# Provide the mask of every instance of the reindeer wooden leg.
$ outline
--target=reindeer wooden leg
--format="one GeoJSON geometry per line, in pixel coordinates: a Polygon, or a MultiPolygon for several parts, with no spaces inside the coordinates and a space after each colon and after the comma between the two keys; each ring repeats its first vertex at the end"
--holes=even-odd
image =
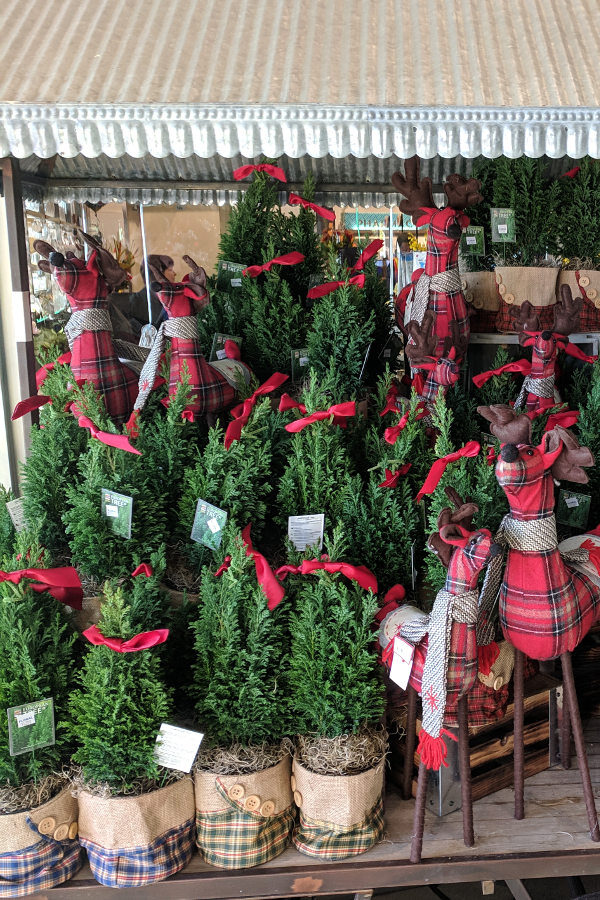
{"type": "Polygon", "coordinates": [[[409,685],[407,689],[407,696],[408,702],[406,728],[405,750],[402,789],[402,796],[404,800],[409,800],[412,795],[412,787],[414,756],[416,737],[417,695],[417,691],[409,685]]]}
{"type": "Polygon", "coordinates": [[[515,648],[515,656],[513,680],[514,684],[514,790],[515,794],[514,803],[514,817],[519,820],[524,819],[524,654],[515,648]]]}
{"type": "Polygon", "coordinates": [[[560,749],[561,766],[565,769],[571,768],[571,733],[569,707],[566,695],[566,691],[563,686],[563,698],[561,728],[560,749]]]}
{"type": "Polygon", "coordinates": [[[581,720],[572,669],[571,655],[568,651],[561,655],[561,661],[563,676],[563,685],[568,708],[582,781],[591,839],[596,842],[600,841],[600,832],[591,781],[581,720]]]}
{"type": "Polygon", "coordinates": [[[424,828],[425,805],[428,777],[428,770],[424,764],[420,762],[419,767],[416,800],[413,823],[413,833],[411,846],[410,859],[410,863],[419,863],[421,860],[424,828]]]}
{"type": "Polygon", "coordinates": [[[472,847],[474,843],[473,814],[472,801],[470,755],[469,750],[468,717],[468,701],[466,695],[458,700],[457,709],[459,748],[459,768],[461,783],[461,792],[464,842],[467,847],[472,847]]]}

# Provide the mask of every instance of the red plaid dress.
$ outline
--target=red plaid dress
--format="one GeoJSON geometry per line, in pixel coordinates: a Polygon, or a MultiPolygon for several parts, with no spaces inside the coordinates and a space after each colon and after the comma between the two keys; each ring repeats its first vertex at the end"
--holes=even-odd
{"type": "MultiPolygon", "coordinates": [[[[556,547],[541,551],[528,551],[510,548],[500,594],[499,609],[500,622],[505,638],[531,658],[539,660],[551,659],[576,648],[600,614],[600,592],[590,579],[566,565],[556,547]]],[[[520,523],[553,518],[554,500],[554,484],[548,460],[544,469],[544,457],[538,448],[519,445],[519,459],[509,463],[499,458],[496,468],[496,475],[509,500],[511,518],[520,523]]]]}
{"type": "MultiPolygon", "coordinates": [[[[218,411],[233,403],[236,398],[236,392],[234,388],[219,371],[208,363],[203,354],[198,340],[171,337],[171,346],[169,394],[174,395],[180,382],[184,363],[187,367],[191,397],[188,408],[195,412],[205,413],[218,411]]],[[[196,293],[183,283],[179,284],[162,285],[158,296],[170,319],[195,316],[195,302],[198,298],[196,293]]]]}
{"type": "MultiPolygon", "coordinates": [[[[116,423],[120,424],[128,418],[137,395],[137,378],[134,372],[120,362],[113,343],[112,332],[108,330],[85,331],[73,341],[71,349],[71,366],[75,378],[92,382],[103,396],[107,412],[116,423]]],[[[94,250],[87,262],[74,258],[65,260],[63,266],[55,268],[54,273],[57,282],[67,297],[72,310],[104,310],[108,315],[108,287],[97,265],[97,254],[94,250]]]]}

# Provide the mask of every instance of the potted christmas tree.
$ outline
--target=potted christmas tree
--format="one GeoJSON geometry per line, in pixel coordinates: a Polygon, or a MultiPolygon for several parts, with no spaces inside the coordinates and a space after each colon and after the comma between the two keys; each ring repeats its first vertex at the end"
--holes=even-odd
{"type": "Polygon", "coordinates": [[[558,225],[558,239],[563,260],[563,268],[559,274],[557,291],[564,284],[569,284],[574,297],[582,295],[584,302],[580,317],[579,331],[599,330],[600,320],[600,163],[585,156],[578,166],[571,170],[561,181],[562,197],[561,214],[558,225]]]}
{"type": "Polygon", "coordinates": [[[197,846],[204,861],[225,868],[242,868],[261,864],[281,853],[289,842],[295,817],[290,780],[291,758],[282,740],[288,732],[288,703],[286,605],[278,603],[284,593],[264,559],[252,547],[248,528],[227,540],[224,561],[214,574],[206,567],[203,572],[200,603],[192,626],[195,637],[196,662],[190,691],[195,699],[198,728],[206,735],[196,763],[195,779],[197,846]]]}
{"type": "Polygon", "coordinates": [[[87,850],[92,873],[101,884],[114,887],[135,886],[157,882],[182,869],[193,853],[194,806],[192,777],[160,765],[154,752],[160,727],[171,715],[171,696],[163,681],[159,645],[168,638],[168,631],[155,626],[165,619],[165,598],[158,585],[164,564],[157,554],[152,561],[156,566],[141,565],[133,572],[133,583],[105,583],[99,624],[84,632],[89,642],[77,690],[72,693],[70,704],[72,736],[78,747],[72,759],[81,767],[78,782],[80,841],[87,850]]]}
{"type": "Polygon", "coordinates": [[[50,591],[75,604],[82,593],[73,569],[45,569],[47,558],[43,551],[22,532],[18,539],[19,559],[5,557],[4,563],[10,571],[0,573],[0,633],[2,640],[0,659],[0,698],[3,714],[0,718],[1,747],[0,764],[0,854],[2,862],[2,883],[0,889],[3,896],[20,896],[48,889],[69,879],[82,866],[81,849],[77,839],[77,802],[71,795],[67,770],[70,748],[66,726],[68,693],[74,682],[76,667],[74,640],[62,608],[50,591]]]}

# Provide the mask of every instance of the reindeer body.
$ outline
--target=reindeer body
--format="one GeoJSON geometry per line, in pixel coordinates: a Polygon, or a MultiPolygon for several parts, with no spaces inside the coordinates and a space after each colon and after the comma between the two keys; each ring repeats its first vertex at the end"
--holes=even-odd
{"type": "Polygon", "coordinates": [[[108,286],[98,266],[98,254],[94,249],[86,263],[76,258],[62,259],[61,265],[52,267],[58,284],[66,295],[73,313],[65,330],[68,336],[71,352],[71,368],[76,379],[91,381],[102,395],[109,415],[118,424],[124,422],[130,413],[137,395],[137,375],[119,360],[113,341],[108,305],[108,286]],[[100,314],[94,318],[92,310],[100,314]],[[94,324],[92,318],[98,319],[94,324]]]}
{"type": "Polygon", "coordinates": [[[528,412],[542,411],[550,408],[561,400],[554,387],[556,361],[558,350],[563,349],[568,341],[566,336],[548,331],[528,331],[520,335],[520,343],[524,346],[531,346],[532,351],[531,370],[525,381],[523,388],[523,403],[518,404],[528,412]]]}

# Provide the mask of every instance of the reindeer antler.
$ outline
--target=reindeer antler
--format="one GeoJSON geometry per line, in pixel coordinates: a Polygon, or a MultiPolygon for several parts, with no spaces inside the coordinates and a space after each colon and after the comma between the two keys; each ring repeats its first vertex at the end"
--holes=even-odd
{"type": "Polygon", "coordinates": [[[478,179],[466,177],[457,173],[448,176],[444,188],[449,207],[456,210],[462,210],[467,207],[476,205],[483,201],[483,197],[480,192],[481,183],[478,179]]]}
{"type": "Polygon", "coordinates": [[[461,525],[468,530],[472,530],[472,520],[479,508],[474,502],[465,502],[457,492],[452,487],[445,487],[445,494],[454,508],[446,507],[439,512],[437,523],[437,530],[430,535],[427,543],[429,548],[438,555],[445,568],[449,566],[454,547],[446,543],[441,536],[440,532],[443,527],[449,525],[461,525]]]}
{"type": "Polygon", "coordinates": [[[570,286],[565,284],[561,286],[561,299],[555,304],[554,311],[554,320],[553,331],[566,336],[579,330],[580,315],[583,304],[583,297],[573,298],[570,286]]]}
{"type": "Polygon", "coordinates": [[[103,247],[101,243],[95,238],[79,229],[79,233],[83,239],[91,248],[97,252],[98,263],[101,274],[109,287],[119,287],[125,279],[125,272],[111,253],[103,247]]]}
{"type": "Polygon", "coordinates": [[[405,352],[413,368],[418,368],[436,361],[436,355],[437,338],[434,331],[436,316],[434,310],[426,310],[421,325],[415,320],[411,320],[407,325],[408,332],[414,343],[406,343],[405,352]]]}
{"type": "Polygon", "coordinates": [[[524,301],[518,309],[512,308],[510,313],[513,319],[513,324],[516,330],[519,334],[519,342],[521,343],[529,338],[524,332],[528,331],[533,332],[540,331],[540,323],[539,318],[532,304],[528,301],[524,301]]]}
{"type": "Polygon", "coordinates": [[[576,437],[569,431],[561,426],[556,426],[545,436],[547,443],[547,451],[557,449],[561,440],[564,448],[551,468],[553,478],[584,484],[588,482],[589,478],[582,467],[591,467],[596,464],[592,452],[586,447],[581,447],[576,437]]]}
{"type": "Polygon", "coordinates": [[[399,207],[402,212],[413,216],[414,222],[419,216],[420,210],[428,208],[436,208],[433,198],[431,178],[420,178],[420,160],[418,156],[414,156],[405,161],[405,176],[398,172],[394,173],[391,179],[395,188],[405,199],[400,202],[399,207]]]}
{"type": "Polygon", "coordinates": [[[523,414],[517,415],[512,407],[502,404],[498,404],[490,406],[478,406],[477,410],[480,415],[491,423],[490,430],[502,443],[519,444],[529,444],[531,440],[531,421],[527,415],[523,414]]]}
{"type": "Polygon", "coordinates": [[[198,293],[199,299],[203,300],[206,306],[210,301],[210,296],[206,288],[206,273],[203,267],[198,265],[189,255],[183,255],[184,262],[190,267],[191,271],[188,284],[192,288],[198,293]]]}

